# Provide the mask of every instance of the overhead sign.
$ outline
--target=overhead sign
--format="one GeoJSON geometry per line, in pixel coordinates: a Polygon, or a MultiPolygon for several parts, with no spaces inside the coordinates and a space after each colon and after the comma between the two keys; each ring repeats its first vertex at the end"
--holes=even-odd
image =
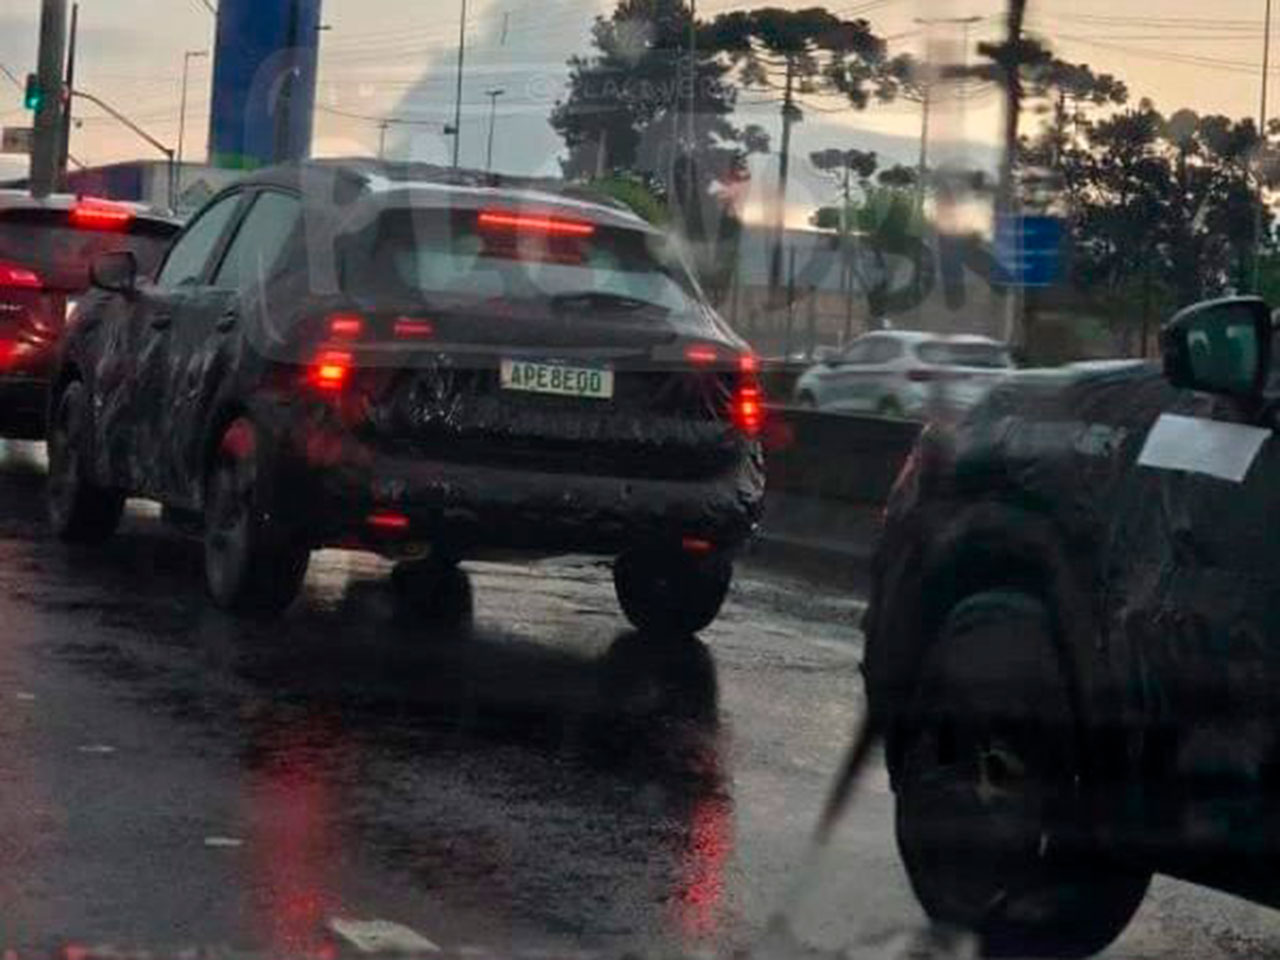
{"type": "Polygon", "coordinates": [[[997,219],[995,245],[996,275],[993,280],[996,284],[1017,287],[1049,287],[1058,280],[1061,269],[1062,224],[1059,218],[1048,216],[1004,216],[997,219]]]}
{"type": "Polygon", "coordinates": [[[0,153],[15,154],[31,154],[33,145],[33,129],[29,127],[5,127],[0,129],[0,153]]]}

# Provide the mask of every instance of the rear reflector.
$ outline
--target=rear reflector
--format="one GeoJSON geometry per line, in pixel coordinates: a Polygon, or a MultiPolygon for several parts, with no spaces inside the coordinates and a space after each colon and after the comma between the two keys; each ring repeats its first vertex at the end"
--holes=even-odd
{"type": "Polygon", "coordinates": [[[367,522],[370,527],[385,532],[400,532],[408,530],[410,526],[410,521],[408,517],[402,514],[388,511],[379,511],[367,516],[367,522]]]}
{"type": "Polygon", "coordinates": [[[500,211],[481,211],[476,221],[481,228],[535,232],[553,235],[581,237],[591,237],[595,232],[595,226],[588,222],[569,220],[549,216],[529,215],[500,211]]]}
{"type": "Polygon", "coordinates": [[[714,546],[711,541],[705,539],[690,537],[684,537],[682,540],[682,548],[684,552],[696,555],[704,555],[709,553],[713,550],[714,546]]]}
{"type": "Polygon", "coordinates": [[[10,263],[0,261],[0,288],[40,289],[43,285],[40,276],[32,270],[10,263]]]}
{"type": "Polygon", "coordinates": [[[86,199],[78,202],[70,211],[69,222],[74,228],[100,231],[122,229],[128,226],[134,219],[134,214],[129,208],[104,200],[86,199]]]}
{"type": "Polygon", "coordinates": [[[345,387],[349,379],[353,359],[350,353],[343,351],[323,351],[317,357],[310,370],[309,381],[315,388],[327,391],[340,391],[345,387]]]}
{"type": "Polygon", "coordinates": [[[427,320],[404,318],[397,318],[394,324],[393,331],[395,337],[403,339],[426,339],[434,336],[435,330],[434,324],[427,320]]]}
{"type": "Polygon", "coordinates": [[[334,339],[352,340],[357,339],[362,335],[364,327],[363,318],[355,314],[334,314],[329,319],[329,336],[334,339]]]}

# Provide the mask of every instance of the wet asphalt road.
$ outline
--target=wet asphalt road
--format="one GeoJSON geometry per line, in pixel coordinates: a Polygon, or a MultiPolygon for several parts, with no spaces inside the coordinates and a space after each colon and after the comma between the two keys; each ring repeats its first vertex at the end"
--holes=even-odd
{"type": "MultiPolygon", "coordinates": [[[[121,534],[102,550],[68,551],[46,538],[41,517],[42,448],[11,443],[0,447],[0,946],[36,956],[70,945],[170,954],[194,948],[323,958],[372,946],[356,932],[426,938],[449,953],[510,955],[574,949],[660,956],[749,948],[782,902],[798,942],[869,957],[923,923],[893,850],[891,800],[882,768],[872,774],[830,848],[816,859],[805,856],[806,841],[861,706],[857,598],[748,568],[722,618],[698,640],[641,638],[628,631],[616,608],[606,568],[591,560],[467,566],[471,598],[459,589],[454,622],[406,623],[395,613],[383,560],[330,551],[315,557],[303,598],[283,620],[268,625],[240,622],[212,609],[203,596],[198,545],[161,524],[154,510],[132,505],[121,534]]],[[[1109,957],[1255,957],[1280,954],[1278,914],[1196,887],[1160,879],[1135,923],[1109,957]]]]}

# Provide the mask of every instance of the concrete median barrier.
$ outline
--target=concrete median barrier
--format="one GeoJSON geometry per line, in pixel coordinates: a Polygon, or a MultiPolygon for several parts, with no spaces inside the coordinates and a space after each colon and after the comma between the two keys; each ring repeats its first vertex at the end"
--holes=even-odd
{"type": "Polygon", "coordinates": [[[923,427],[919,422],[867,416],[840,415],[780,406],[771,408],[767,440],[768,487],[762,533],[751,553],[751,562],[788,568],[805,575],[856,585],[861,584],[879,533],[881,514],[894,480],[923,427]]]}

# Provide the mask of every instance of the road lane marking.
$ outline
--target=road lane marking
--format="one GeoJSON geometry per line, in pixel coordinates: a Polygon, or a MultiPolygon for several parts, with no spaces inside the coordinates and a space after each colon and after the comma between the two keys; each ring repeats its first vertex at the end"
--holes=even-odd
{"type": "Polygon", "coordinates": [[[394,922],[380,919],[360,920],[349,918],[329,918],[328,925],[330,931],[362,953],[375,954],[409,954],[429,952],[440,952],[440,948],[430,940],[408,927],[394,922]]]}
{"type": "Polygon", "coordinates": [[[78,747],[77,751],[84,754],[107,755],[112,754],[117,751],[114,746],[103,744],[86,744],[78,747]]]}
{"type": "Polygon", "coordinates": [[[243,846],[244,841],[238,838],[223,836],[209,836],[204,838],[204,846],[211,848],[237,848],[243,846]]]}
{"type": "Polygon", "coordinates": [[[35,694],[24,691],[19,691],[14,694],[16,700],[24,702],[34,702],[37,698],[35,694]]]}

